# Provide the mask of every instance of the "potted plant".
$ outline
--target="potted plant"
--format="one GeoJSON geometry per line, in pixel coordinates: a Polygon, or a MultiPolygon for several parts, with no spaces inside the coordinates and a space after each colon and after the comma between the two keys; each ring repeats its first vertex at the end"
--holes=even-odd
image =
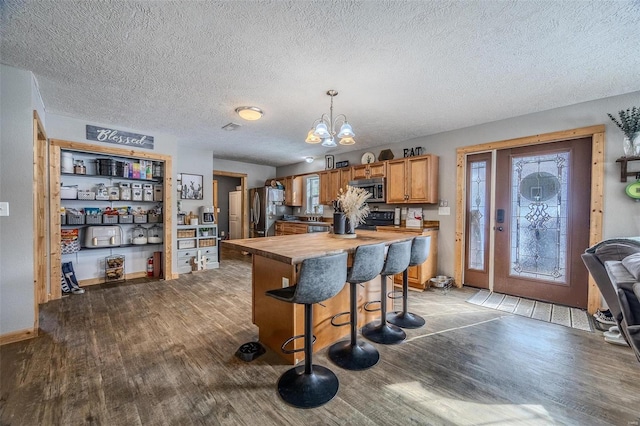
{"type": "Polygon", "coordinates": [[[608,114],[609,118],[622,130],[625,136],[623,142],[623,147],[625,156],[640,156],[640,107],[633,107],[626,110],[620,110],[618,113],[621,120],[617,120],[612,114],[608,114]]]}
{"type": "Polygon", "coordinates": [[[346,233],[353,234],[357,225],[364,222],[370,211],[366,201],[372,194],[363,188],[358,188],[347,185],[346,191],[340,190],[338,197],[338,203],[345,216],[348,221],[348,225],[346,227],[346,233]]]}

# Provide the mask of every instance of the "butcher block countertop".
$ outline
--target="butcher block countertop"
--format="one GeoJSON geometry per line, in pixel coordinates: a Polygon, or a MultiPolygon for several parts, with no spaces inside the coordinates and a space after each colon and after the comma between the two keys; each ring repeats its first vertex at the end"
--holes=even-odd
{"type": "Polygon", "coordinates": [[[312,258],[345,251],[352,252],[360,245],[383,243],[387,245],[397,242],[409,240],[415,237],[415,232],[390,232],[357,230],[357,238],[340,238],[328,233],[311,233],[283,236],[246,239],[224,240],[220,243],[237,250],[244,251],[288,264],[297,264],[308,258],[312,258]]]}
{"type": "Polygon", "coordinates": [[[277,220],[276,223],[284,223],[301,224],[305,225],[322,226],[326,226],[327,228],[331,226],[331,223],[322,221],[316,221],[296,220],[277,220]]]}

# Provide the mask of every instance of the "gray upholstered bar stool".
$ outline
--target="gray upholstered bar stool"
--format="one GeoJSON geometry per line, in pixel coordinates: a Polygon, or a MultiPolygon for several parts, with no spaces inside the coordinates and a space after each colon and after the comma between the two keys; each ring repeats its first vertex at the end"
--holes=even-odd
{"type": "Polygon", "coordinates": [[[377,343],[386,344],[394,344],[399,343],[406,338],[406,333],[397,326],[387,323],[386,318],[387,313],[386,304],[387,300],[386,287],[386,280],[389,275],[394,275],[404,271],[409,266],[411,251],[411,246],[412,240],[400,242],[391,244],[387,253],[384,267],[381,273],[381,295],[380,308],[381,312],[380,323],[372,322],[366,325],[362,329],[362,335],[366,338],[377,343]]]}
{"type": "Polygon", "coordinates": [[[278,392],[283,400],[293,406],[301,408],[313,408],[324,404],[332,399],[336,395],[339,385],[338,379],[332,371],[327,368],[312,363],[313,343],[313,304],[321,302],[331,298],[338,294],[345,285],[347,272],[347,252],[307,259],[302,262],[297,285],[268,291],[264,294],[285,302],[303,304],[305,308],[304,323],[304,335],[291,337],[281,346],[284,353],[292,353],[304,350],[305,355],[304,366],[296,366],[283,373],[278,382],[278,392]],[[296,350],[286,350],[285,346],[293,340],[304,336],[304,348],[296,350]]]}
{"type": "Polygon", "coordinates": [[[358,320],[357,301],[357,286],[373,279],[381,273],[385,259],[385,247],[383,243],[359,246],[354,254],[352,265],[347,272],[347,281],[350,285],[350,311],[337,314],[332,318],[332,325],[338,326],[350,324],[350,339],[335,343],[329,348],[328,356],[337,365],[348,370],[363,370],[374,366],[380,359],[379,353],[375,347],[369,343],[362,340],[357,341],[357,324],[358,320]],[[334,323],[335,318],[346,314],[350,314],[350,322],[339,324],[334,323]]]}
{"type": "MultiPolygon", "coordinates": [[[[402,311],[396,311],[387,315],[387,321],[390,323],[400,327],[409,329],[418,328],[425,324],[425,320],[421,317],[408,311],[408,268],[403,271],[403,285],[402,289],[403,307],[402,311]]],[[[409,266],[416,266],[425,262],[428,257],[430,249],[431,236],[418,236],[413,239],[411,250],[411,254],[409,266]]]]}

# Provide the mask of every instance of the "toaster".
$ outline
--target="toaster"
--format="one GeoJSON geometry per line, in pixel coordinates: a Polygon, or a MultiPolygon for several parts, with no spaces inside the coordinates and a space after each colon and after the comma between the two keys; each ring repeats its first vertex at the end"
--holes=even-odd
{"type": "Polygon", "coordinates": [[[122,230],[120,226],[90,226],[85,229],[85,242],[84,246],[89,248],[98,247],[107,247],[120,246],[122,243],[122,230]]]}

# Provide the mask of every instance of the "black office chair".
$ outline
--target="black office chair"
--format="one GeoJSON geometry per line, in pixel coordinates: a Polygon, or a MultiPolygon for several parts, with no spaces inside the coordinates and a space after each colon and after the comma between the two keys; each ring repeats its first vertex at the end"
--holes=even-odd
{"type": "Polygon", "coordinates": [[[362,329],[362,335],[366,338],[377,343],[386,344],[394,344],[399,343],[406,338],[406,334],[403,330],[396,326],[388,323],[386,319],[387,313],[386,303],[387,303],[386,285],[387,277],[403,272],[409,265],[411,254],[411,248],[412,240],[400,242],[391,244],[387,253],[384,267],[381,273],[381,295],[380,308],[381,312],[380,323],[372,322],[366,325],[362,329]]]}
{"type": "MultiPolygon", "coordinates": [[[[425,320],[421,317],[408,311],[408,268],[403,271],[403,286],[402,291],[403,307],[402,311],[396,311],[387,315],[387,321],[390,323],[402,328],[412,329],[421,327],[425,324],[425,320]]],[[[431,236],[419,236],[413,239],[409,267],[420,265],[425,262],[428,257],[430,249],[431,236]]]]}
{"type": "Polygon", "coordinates": [[[357,341],[357,324],[358,320],[357,303],[357,285],[371,280],[380,274],[385,262],[385,245],[381,243],[371,245],[359,246],[354,254],[352,266],[348,269],[346,282],[350,283],[350,311],[337,314],[332,318],[332,325],[340,326],[349,324],[351,333],[350,339],[335,343],[329,348],[328,356],[337,365],[348,370],[362,370],[374,366],[380,359],[379,353],[374,346],[362,340],[357,341]],[[351,317],[349,322],[339,324],[335,323],[335,319],[348,313],[351,317]]]}
{"type": "Polygon", "coordinates": [[[337,393],[339,385],[338,379],[332,371],[327,368],[312,363],[313,343],[313,331],[312,326],[313,314],[312,305],[331,298],[338,294],[345,285],[347,272],[347,252],[322,257],[307,259],[302,262],[297,284],[290,287],[266,291],[266,295],[285,302],[303,304],[305,308],[304,325],[304,335],[291,337],[281,346],[284,353],[292,353],[304,350],[305,356],[304,366],[297,366],[290,369],[281,376],[278,382],[278,392],[283,400],[293,406],[301,408],[313,408],[324,404],[332,399],[337,393]],[[304,336],[304,348],[296,350],[286,350],[285,346],[293,340],[304,336]]]}

